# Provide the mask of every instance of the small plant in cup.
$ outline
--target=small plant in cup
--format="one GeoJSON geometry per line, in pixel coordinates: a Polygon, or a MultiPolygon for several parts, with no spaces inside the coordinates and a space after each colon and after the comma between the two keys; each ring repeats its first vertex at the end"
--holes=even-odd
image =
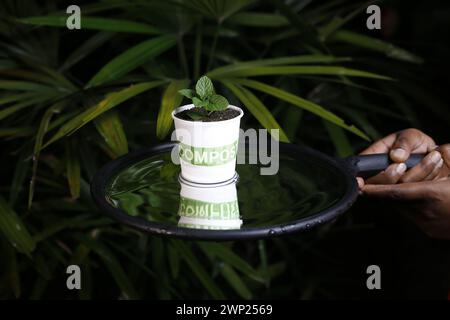
{"type": "Polygon", "coordinates": [[[212,184],[224,182],[235,178],[236,174],[235,169],[239,138],[240,119],[243,115],[243,110],[236,106],[230,105],[227,99],[221,95],[217,94],[209,77],[203,76],[196,83],[195,90],[189,89],[179,90],[180,94],[192,100],[193,103],[181,106],[172,111],[172,116],[175,126],[175,137],[177,141],[179,160],[181,167],[181,177],[186,181],[203,184],[212,184]]]}
{"type": "Polygon", "coordinates": [[[216,93],[212,81],[206,76],[202,76],[197,82],[195,86],[195,90],[189,89],[184,89],[177,91],[182,95],[187,98],[192,100],[194,107],[179,113],[175,116],[185,120],[198,121],[204,121],[208,122],[213,121],[218,121],[231,119],[239,115],[238,111],[232,109],[228,109],[229,103],[225,97],[216,93]]]}

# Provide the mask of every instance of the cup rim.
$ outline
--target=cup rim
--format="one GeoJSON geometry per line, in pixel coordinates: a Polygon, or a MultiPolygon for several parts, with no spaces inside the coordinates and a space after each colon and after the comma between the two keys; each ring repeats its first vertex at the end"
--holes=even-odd
{"type": "Polygon", "coordinates": [[[216,121],[205,122],[201,121],[192,121],[179,118],[175,116],[178,113],[182,111],[191,109],[195,107],[194,104],[188,104],[179,107],[172,111],[171,115],[173,120],[175,121],[176,120],[182,122],[180,123],[199,124],[206,126],[213,126],[217,124],[224,124],[238,120],[242,117],[244,113],[242,109],[236,106],[232,105],[228,105],[227,110],[228,108],[236,110],[241,114],[231,119],[216,121]]]}

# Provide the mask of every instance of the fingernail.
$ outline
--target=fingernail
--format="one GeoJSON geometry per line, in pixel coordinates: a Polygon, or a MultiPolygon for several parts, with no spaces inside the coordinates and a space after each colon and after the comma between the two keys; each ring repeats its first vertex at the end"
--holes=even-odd
{"type": "Polygon", "coordinates": [[[405,163],[401,163],[396,166],[395,170],[397,174],[401,174],[405,173],[405,172],[407,168],[406,164],[405,163]]]}
{"type": "Polygon", "coordinates": [[[445,161],[441,158],[439,162],[438,162],[436,166],[437,168],[441,168],[443,166],[444,162],[445,161]]]}
{"type": "Polygon", "coordinates": [[[442,160],[441,154],[439,152],[435,151],[433,151],[430,157],[430,161],[433,163],[437,164],[440,160],[442,160]]]}
{"type": "Polygon", "coordinates": [[[398,148],[391,151],[391,156],[392,156],[398,159],[404,159],[406,156],[406,151],[400,148],[398,148]]]}
{"type": "Polygon", "coordinates": [[[362,178],[358,177],[356,178],[358,185],[358,187],[361,189],[364,185],[364,180],[362,178]]]}

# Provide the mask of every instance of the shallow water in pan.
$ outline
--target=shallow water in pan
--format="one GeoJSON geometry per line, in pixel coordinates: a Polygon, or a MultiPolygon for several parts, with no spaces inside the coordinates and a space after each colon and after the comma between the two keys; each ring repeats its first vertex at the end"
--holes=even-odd
{"type": "MultiPolygon", "coordinates": [[[[200,224],[191,223],[182,227],[206,229],[240,229],[260,227],[268,227],[279,224],[292,223],[297,220],[317,214],[335,205],[344,195],[346,188],[342,174],[322,160],[308,155],[299,157],[279,156],[279,171],[276,175],[266,176],[260,175],[260,165],[238,164],[236,170],[240,178],[236,185],[238,213],[243,225],[239,227],[220,227],[220,221],[215,221],[215,227],[205,227],[200,224]]],[[[121,209],[128,215],[177,226],[179,222],[180,200],[180,183],[178,179],[180,167],[172,163],[168,152],[153,156],[130,165],[110,179],[106,192],[107,200],[114,206],[121,209]]],[[[199,191],[202,195],[204,204],[208,198],[215,199],[214,192],[225,192],[219,188],[207,188],[199,191]]],[[[220,210],[220,206],[209,207],[212,211],[220,210]]]]}

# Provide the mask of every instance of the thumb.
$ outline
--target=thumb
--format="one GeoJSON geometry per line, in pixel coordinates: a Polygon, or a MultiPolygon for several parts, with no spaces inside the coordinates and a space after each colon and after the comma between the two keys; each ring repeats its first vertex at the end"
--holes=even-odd
{"type": "Polygon", "coordinates": [[[408,129],[397,133],[397,137],[393,144],[391,149],[390,154],[391,159],[395,162],[402,162],[406,161],[409,157],[412,151],[416,148],[422,143],[423,139],[421,132],[415,129],[408,129]]]}

